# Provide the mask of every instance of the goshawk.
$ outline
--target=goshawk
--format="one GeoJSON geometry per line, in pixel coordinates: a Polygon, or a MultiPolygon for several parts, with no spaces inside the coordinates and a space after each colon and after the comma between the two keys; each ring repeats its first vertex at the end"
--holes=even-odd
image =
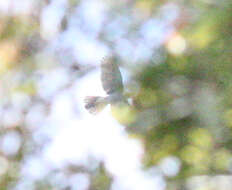
{"type": "Polygon", "coordinates": [[[122,106],[129,105],[127,99],[124,97],[123,92],[123,85],[121,73],[118,66],[113,57],[109,57],[104,59],[101,64],[101,80],[103,88],[107,94],[107,96],[106,97],[94,96],[87,96],[85,99],[85,107],[90,113],[95,114],[99,113],[106,105],[110,104],[111,108],[116,106],[117,107],[122,106]]]}

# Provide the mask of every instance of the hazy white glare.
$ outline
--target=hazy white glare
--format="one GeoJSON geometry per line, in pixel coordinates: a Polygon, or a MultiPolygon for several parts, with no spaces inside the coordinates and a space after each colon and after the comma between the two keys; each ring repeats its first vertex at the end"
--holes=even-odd
{"type": "Polygon", "coordinates": [[[41,30],[40,28],[41,35],[43,38],[47,40],[54,39],[59,33],[60,26],[61,20],[63,17],[64,16],[67,5],[67,1],[63,0],[55,0],[57,1],[52,1],[48,6],[43,9],[41,16],[41,30]]]}
{"type": "Polygon", "coordinates": [[[17,153],[21,145],[21,137],[19,133],[15,131],[10,132],[6,133],[2,138],[1,136],[1,143],[0,145],[1,149],[5,155],[13,155],[17,153]]]}
{"type": "Polygon", "coordinates": [[[81,32],[77,33],[76,34],[77,38],[77,42],[74,46],[74,54],[77,60],[81,63],[87,63],[95,65],[100,63],[100,60],[107,55],[109,50],[108,49],[105,45],[95,39],[91,39],[89,38],[81,32]]]}
{"type": "MultiPolygon", "coordinates": [[[[111,116],[110,108],[109,106],[96,116],[91,115],[86,111],[81,112],[80,118],[76,118],[71,113],[64,117],[57,115],[53,119],[59,117],[59,125],[64,125],[52,134],[54,135],[51,139],[51,143],[47,145],[42,154],[47,163],[54,168],[61,168],[65,167],[67,163],[70,163],[83,166],[87,168],[92,167],[89,161],[90,157],[103,162],[108,172],[110,172],[117,184],[123,189],[123,187],[135,190],[140,189],[144,187],[148,190],[156,188],[162,190],[165,186],[164,180],[158,176],[149,177],[148,173],[142,169],[143,147],[140,141],[129,138],[125,128],[122,126],[111,116]]],[[[78,80],[76,84],[65,93],[70,93],[75,90],[77,103],[81,106],[83,106],[83,99],[79,98],[88,95],[104,95],[105,93],[101,86],[99,72],[94,72],[90,75],[85,77],[82,80],[78,80]],[[92,88],[87,88],[86,85],[91,84],[92,88]]],[[[68,109],[72,110],[72,104],[66,104],[64,105],[60,104],[60,107],[52,110],[60,110],[65,112],[69,112],[68,109]]],[[[63,97],[64,99],[69,100],[68,95],[63,97]]],[[[51,112],[52,116],[55,112],[51,112]]],[[[59,100],[58,102],[63,102],[59,100]]]]}
{"type": "Polygon", "coordinates": [[[54,96],[55,96],[58,90],[68,84],[70,77],[69,79],[68,72],[63,68],[57,68],[50,71],[48,71],[43,74],[42,75],[39,80],[37,85],[38,87],[38,92],[41,97],[45,99],[49,99],[54,96]]]}
{"type": "Polygon", "coordinates": [[[25,118],[25,122],[27,127],[31,130],[32,130],[41,126],[41,125],[45,119],[46,113],[45,106],[41,104],[34,104],[30,109],[26,115],[25,118]]]}
{"type": "Polygon", "coordinates": [[[1,0],[0,3],[0,11],[6,14],[7,13],[9,13],[9,9],[11,4],[12,4],[12,2],[8,0],[1,0]]]}
{"type": "Polygon", "coordinates": [[[12,94],[11,97],[11,102],[14,108],[21,111],[25,110],[29,105],[31,102],[30,98],[26,93],[20,92],[16,92],[12,94]]]}
{"type": "Polygon", "coordinates": [[[103,2],[99,0],[84,0],[86,1],[82,1],[82,2],[78,8],[77,12],[80,14],[81,18],[84,20],[85,24],[86,25],[82,26],[87,28],[89,33],[94,35],[95,36],[102,28],[103,22],[106,17],[106,9],[105,4],[101,3],[103,2]]]}
{"type": "Polygon", "coordinates": [[[24,179],[33,180],[41,179],[49,172],[49,168],[41,158],[42,157],[38,154],[37,156],[35,153],[35,155],[27,157],[26,158],[24,162],[23,166],[21,170],[21,174],[24,179]]]}
{"type": "Polygon", "coordinates": [[[162,176],[154,175],[150,175],[143,171],[137,171],[132,174],[128,176],[120,177],[115,179],[112,184],[111,190],[119,190],[117,189],[124,190],[139,190],[143,189],[148,190],[164,190],[166,186],[166,183],[163,177],[162,176]]]}
{"type": "Polygon", "coordinates": [[[22,0],[18,1],[12,1],[12,4],[11,9],[14,13],[15,14],[27,14],[27,15],[31,13],[33,10],[35,2],[31,0],[22,0]]]}
{"type": "Polygon", "coordinates": [[[114,176],[122,176],[126,177],[131,175],[135,172],[136,172],[140,170],[142,165],[141,164],[143,153],[143,148],[140,143],[140,142],[136,140],[130,139],[126,136],[123,138],[119,136],[114,139],[114,141],[109,144],[109,149],[105,152],[109,152],[105,155],[104,161],[105,159],[105,165],[108,171],[110,171],[113,175],[114,176]]]}
{"type": "Polygon", "coordinates": [[[141,27],[140,32],[144,39],[146,43],[150,48],[159,47],[164,42],[167,37],[168,36],[173,32],[174,28],[170,25],[167,23],[157,19],[149,19],[151,20],[147,20],[141,27]]]}
{"type": "Polygon", "coordinates": [[[165,175],[170,177],[175,176],[177,175],[180,169],[181,164],[179,159],[175,157],[167,157],[165,158],[161,161],[160,166],[161,169],[164,174],[165,175]]]}
{"type": "Polygon", "coordinates": [[[169,52],[175,55],[179,55],[183,53],[185,51],[187,44],[186,46],[186,42],[185,40],[181,35],[177,34],[178,35],[175,35],[172,37],[171,38],[168,42],[167,44],[167,48],[169,52]]]}
{"type": "Polygon", "coordinates": [[[72,175],[69,179],[69,183],[71,187],[71,190],[87,190],[90,184],[89,176],[87,174],[81,173],[77,173],[79,174],[72,175]]]}
{"type": "Polygon", "coordinates": [[[11,108],[7,108],[9,109],[5,109],[2,116],[2,123],[5,128],[8,128],[15,127],[21,123],[22,121],[22,112],[19,110],[11,108]]]}
{"type": "Polygon", "coordinates": [[[162,14],[162,19],[166,20],[165,21],[170,23],[175,21],[178,18],[179,14],[179,10],[180,12],[178,5],[174,3],[170,2],[168,3],[163,6],[162,7],[160,10],[161,16],[162,14]]]}
{"type": "Polygon", "coordinates": [[[116,41],[123,37],[123,35],[125,35],[126,34],[128,29],[131,22],[130,21],[127,17],[121,16],[119,16],[117,17],[105,26],[105,28],[104,28],[106,32],[107,38],[112,41],[116,41]]]}

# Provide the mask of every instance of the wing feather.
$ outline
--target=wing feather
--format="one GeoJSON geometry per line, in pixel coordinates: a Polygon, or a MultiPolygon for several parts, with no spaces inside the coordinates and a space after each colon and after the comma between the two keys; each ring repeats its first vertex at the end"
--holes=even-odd
{"type": "Polygon", "coordinates": [[[121,73],[118,66],[113,57],[108,57],[110,58],[106,58],[102,61],[101,68],[101,78],[103,89],[105,90],[107,94],[111,94],[115,92],[120,92],[120,94],[123,90],[123,86],[121,73]]]}

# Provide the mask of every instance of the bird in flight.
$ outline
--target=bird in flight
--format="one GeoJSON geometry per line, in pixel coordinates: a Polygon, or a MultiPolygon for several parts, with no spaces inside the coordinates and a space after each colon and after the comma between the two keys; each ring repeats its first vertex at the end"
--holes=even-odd
{"type": "Polygon", "coordinates": [[[101,111],[109,104],[112,106],[117,106],[117,107],[121,106],[125,106],[129,105],[127,100],[125,96],[123,94],[123,85],[121,73],[117,64],[114,57],[110,57],[103,59],[103,60],[101,64],[101,80],[103,88],[107,95],[106,97],[94,96],[89,96],[85,97],[85,107],[90,113],[95,114],[99,113],[101,111]]]}

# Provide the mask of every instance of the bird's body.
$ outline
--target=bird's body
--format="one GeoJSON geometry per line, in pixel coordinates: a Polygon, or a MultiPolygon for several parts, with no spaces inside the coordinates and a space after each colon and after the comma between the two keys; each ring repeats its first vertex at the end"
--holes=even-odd
{"type": "Polygon", "coordinates": [[[112,106],[117,106],[117,107],[125,105],[129,105],[127,100],[123,94],[123,86],[121,73],[117,64],[114,59],[115,58],[109,57],[111,58],[104,59],[102,63],[101,64],[101,79],[103,88],[107,94],[107,96],[105,97],[93,96],[89,96],[85,98],[85,108],[91,113],[95,114],[100,112],[105,106],[109,104],[112,106]]]}

